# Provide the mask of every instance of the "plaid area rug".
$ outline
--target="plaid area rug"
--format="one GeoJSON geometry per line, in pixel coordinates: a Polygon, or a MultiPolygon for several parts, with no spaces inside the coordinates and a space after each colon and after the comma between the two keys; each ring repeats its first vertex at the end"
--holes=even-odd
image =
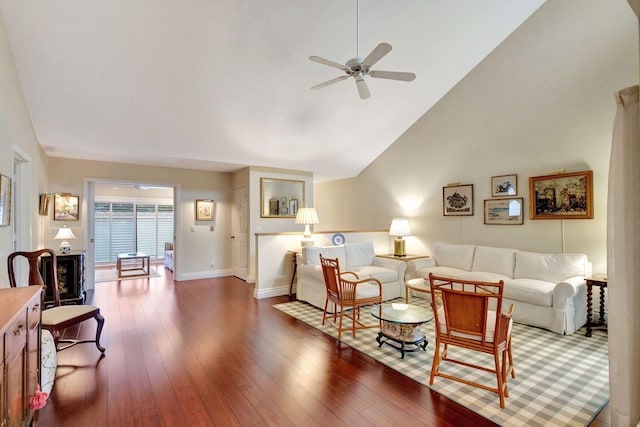
{"type": "MultiPolygon", "coordinates": [[[[436,376],[432,389],[466,407],[499,424],[507,426],[583,426],[589,423],[607,401],[609,397],[608,380],[608,357],[607,334],[594,332],[591,338],[584,337],[584,328],[571,336],[558,335],[550,331],[514,323],[512,338],[516,379],[509,378],[509,397],[505,399],[506,407],[500,410],[497,394],[436,376]]],[[[378,346],[376,329],[359,330],[355,339],[348,333],[343,334],[343,342],[410,378],[428,387],[429,378],[435,342],[433,321],[422,326],[429,343],[426,350],[407,354],[401,360],[399,350],[387,345],[378,346]]],[[[300,300],[276,305],[274,307],[336,338],[338,332],[330,325],[321,326],[323,311],[300,300]]],[[[440,370],[463,376],[495,387],[495,375],[449,363],[443,362],[440,370]]],[[[452,356],[488,366],[492,365],[492,356],[451,346],[448,353],[452,356]]],[[[362,311],[363,321],[373,323],[377,320],[370,315],[370,310],[366,308],[362,311]]],[[[426,300],[413,297],[410,304],[427,307],[426,300]]]]}

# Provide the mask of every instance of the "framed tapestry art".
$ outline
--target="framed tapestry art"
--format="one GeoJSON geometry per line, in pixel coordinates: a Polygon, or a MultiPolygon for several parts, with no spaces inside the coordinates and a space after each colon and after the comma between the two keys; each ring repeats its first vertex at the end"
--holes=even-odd
{"type": "Polygon", "coordinates": [[[529,178],[530,204],[530,213],[531,219],[593,219],[593,171],[587,171],[540,176],[529,178]]]}
{"type": "Polygon", "coordinates": [[[79,204],[80,198],[67,193],[58,193],[54,195],[54,207],[53,218],[54,220],[69,221],[75,221],[79,220],[79,204]]]}
{"type": "Polygon", "coordinates": [[[499,199],[484,199],[484,224],[493,225],[518,225],[523,224],[523,198],[503,198],[499,199]]]}
{"type": "Polygon", "coordinates": [[[443,187],[443,216],[471,216],[474,214],[473,203],[473,184],[468,184],[466,185],[459,185],[443,187]]]}
{"type": "Polygon", "coordinates": [[[496,197],[513,196],[517,195],[517,174],[507,175],[497,176],[491,177],[491,185],[492,197],[496,197]]]}
{"type": "Polygon", "coordinates": [[[210,200],[196,199],[196,221],[213,221],[214,213],[214,201],[210,200]]]}

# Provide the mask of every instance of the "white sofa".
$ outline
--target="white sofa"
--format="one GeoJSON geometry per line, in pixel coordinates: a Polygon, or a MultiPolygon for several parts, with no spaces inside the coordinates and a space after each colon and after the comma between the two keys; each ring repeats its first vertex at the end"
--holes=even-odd
{"type": "Polygon", "coordinates": [[[586,284],[585,277],[591,274],[591,265],[585,254],[545,254],[521,251],[516,249],[444,243],[436,242],[433,246],[431,257],[408,262],[408,275],[417,278],[428,278],[429,273],[441,276],[461,279],[494,282],[504,280],[504,300],[503,307],[508,308],[511,304],[515,304],[514,321],[547,329],[560,334],[572,334],[586,323],[586,284]]]}
{"type": "MultiPolygon", "coordinates": [[[[313,247],[308,246],[303,248],[297,259],[297,287],[296,296],[298,300],[305,301],[319,308],[324,308],[326,296],[326,290],[320,260],[320,253],[325,258],[338,258],[341,272],[348,271],[356,272],[360,279],[372,277],[381,281],[382,287],[382,300],[389,300],[404,295],[404,277],[407,265],[404,261],[379,257],[375,256],[373,242],[362,242],[337,246],[313,247]]],[[[347,277],[352,280],[353,276],[347,277]]]]}

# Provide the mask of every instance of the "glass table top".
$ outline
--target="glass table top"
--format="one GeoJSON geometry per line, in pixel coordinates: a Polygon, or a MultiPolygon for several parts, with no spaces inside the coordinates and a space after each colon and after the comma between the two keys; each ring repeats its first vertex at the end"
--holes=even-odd
{"type": "Polygon", "coordinates": [[[383,303],[385,304],[375,305],[371,308],[371,313],[374,317],[384,321],[392,322],[400,324],[410,324],[425,323],[431,321],[433,318],[433,311],[410,304],[398,303],[383,303]]]}

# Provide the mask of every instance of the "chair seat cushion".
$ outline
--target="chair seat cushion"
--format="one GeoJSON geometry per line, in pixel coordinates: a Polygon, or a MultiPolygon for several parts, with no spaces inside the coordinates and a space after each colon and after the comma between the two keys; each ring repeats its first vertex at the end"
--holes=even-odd
{"type": "MultiPolygon", "coordinates": [[[[350,271],[354,271],[358,275],[360,279],[367,278],[375,278],[379,280],[383,283],[388,282],[393,282],[398,281],[398,271],[394,270],[384,267],[375,266],[371,265],[363,265],[361,266],[356,266],[351,268],[350,271]]],[[[350,279],[347,275],[346,279],[350,279]]]]}
{"type": "MultiPolygon", "coordinates": [[[[494,341],[495,331],[496,316],[496,312],[492,310],[488,310],[487,315],[486,326],[485,341],[491,343],[494,341]]],[[[448,333],[447,328],[444,311],[444,307],[439,307],[437,311],[438,311],[438,319],[440,326],[440,332],[444,334],[448,333]]],[[[456,332],[452,332],[452,336],[462,338],[478,341],[481,341],[481,337],[477,335],[468,334],[456,332]]]]}
{"type": "Polygon", "coordinates": [[[373,297],[380,296],[380,290],[377,284],[365,282],[358,284],[356,288],[356,299],[369,298],[373,297]]]}
{"type": "Polygon", "coordinates": [[[47,309],[42,312],[42,325],[55,325],[70,319],[87,314],[99,308],[91,305],[65,305],[47,309]]]}

